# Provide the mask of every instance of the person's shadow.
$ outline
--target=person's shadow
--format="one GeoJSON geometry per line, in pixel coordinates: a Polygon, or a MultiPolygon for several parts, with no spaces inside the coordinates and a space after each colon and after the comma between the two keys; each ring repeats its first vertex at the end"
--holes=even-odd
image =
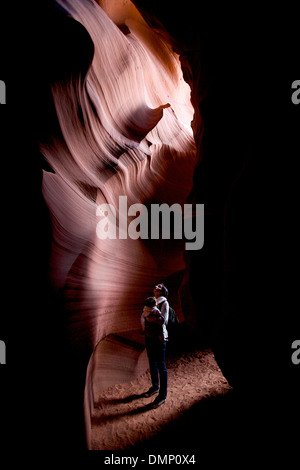
{"type": "MultiPolygon", "coordinates": [[[[122,417],[122,416],[135,415],[145,412],[152,409],[151,402],[146,404],[144,404],[140,407],[129,410],[125,410],[120,412],[110,414],[106,416],[99,417],[99,418],[95,417],[94,420],[95,424],[105,421],[122,417]]],[[[146,398],[145,393],[140,394],[133,394],[127,397],[121,398],[114,398],[107,400],[103,403],[106,405],[113,405],[123,403],[130,403],[134,401],[142,398],[146,398]]],[[[99,407],[100,404],[95,404],[95,408],[99,407]]]]}

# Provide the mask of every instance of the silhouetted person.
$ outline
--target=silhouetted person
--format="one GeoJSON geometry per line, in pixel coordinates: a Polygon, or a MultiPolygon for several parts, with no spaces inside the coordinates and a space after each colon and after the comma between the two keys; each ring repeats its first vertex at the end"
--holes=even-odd
{"type": "Polygon", "coordinates": [[[152,385],[148,391],[143,395],[148,398],[158,392],[158,395],[150,406],[156,408],[165,402],[167,395],[167,369],[165,361],[167,340],[168,340],[168,334],[166,326],[168,322],[169,314],[169,304],[167,300],[168,290],[164,284],[157,284],[154,288],[154,294],[155,298],[147,298],[141,318],[141,322],[145,333],[145,342],[149,363],[152,385]]]}

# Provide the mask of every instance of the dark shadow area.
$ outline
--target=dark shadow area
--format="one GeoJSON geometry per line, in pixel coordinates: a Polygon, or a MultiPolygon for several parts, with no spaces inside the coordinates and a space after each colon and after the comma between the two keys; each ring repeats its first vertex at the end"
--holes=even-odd
{"type": "MultiPolygon", "coordinates": [[[[108,421],[114,421],[114,419],[117,423],[122,417],[127,416],[133,416],[152,410],[151,403],[147,403],[149,404],[144,404],[133,409],[126,411],[122,411],[99,417],[93,417],[92,421],[94,426],[97,426],[98,424],[102,424],[108,421]]],[[[124,400],[123,403],[128,403],[128,401],[124,400]]]]}
{"type": "Polygon", "coordinates": [[[129,403],[133,401],[137,400],[141,398],[145,398],[145,393],[140,393],[142,394],[133,394],[129,396],[123,398],[109,399],[105,399],[103,402],[99,403],[95,402],[95,407],[99,407],[102,403],[104,406],[109,405],[117,404],[122,403],[129,403]]]}
{"type": "Polygon", "coordinates": [[[147,439],[141,444],[134,447],[134,451],[145,450],[162,450],[169,452],[179,449],[195,449],[200,450],[201,444],[203,445],[214,436],[214,440],[218,439],[222,434],[226,440],[227,427],[233,425],[233,419],[237,420],[236,410],[238,406],[234,392],[229,392],[224,395],[212,396],[203,399],[189,410],[184,413],[177,419],[166,425],[157,436],[147,439]]]}
{"type": "Polygon", "coordinates": [[[275,410],[285,406],[286,401],[299,387],[296,376],[299,372],[291,364],[291,344],[299,329],[299,320],[294,308],[297,304],[294,266],[298,265],[299,251],[295,233],[298,193],[297,172],[296,167],[299,156],[300,107],[291,103],[291,84],[299,74],[295,59],[297,52],[296,44],[298,8],[291,14],[290,8],[277,5],[270,9],[256,2],[245,2],[240,6],[226,4],[215,6],[206,2],[197,3],[197,13],[192,2],[187,2],[182,10],[180,3],[138,0],[134,1],[157,16],[171,34],[180,42],[191,65],[191,70],[202,93],[198,106],[203,120],[204,132],[200,151],[202,158],[193,178],[197,203],[205,203],[205,239],[203,249],[190,253],[190,286],[197,314],[196,334],[200,341],[213,347],[216,359],[223,373],[232,386],[244,394],[248,393],[249,383],[276,404],[275,410]]]}
{"type": "MultiPolygon", "coordinates": [[[[204,398],[177,419],[167,424],[159,434],[134,447],[134,452],[160,452],[171,453],[183,451],[187,453],[196,452],[199,457],[209,457],[212,463],[222,452],[224,457],[229,456],[234,457],[238,451],[246,450],[250,451],[251,456],[264,456],[278,445],[278,453],[285,445],[282,439],[282,426],[287,425],[287,420],[283,413],[277,414],[278,410],[269,406],[267,400],[259,396],[260,390],[253,389],[247,394],[240,394],[232,390],[225,394],[204,398]]],[[[296,441],[295,435],[293,440],[289,441],[289,445],[296,441]]]]}

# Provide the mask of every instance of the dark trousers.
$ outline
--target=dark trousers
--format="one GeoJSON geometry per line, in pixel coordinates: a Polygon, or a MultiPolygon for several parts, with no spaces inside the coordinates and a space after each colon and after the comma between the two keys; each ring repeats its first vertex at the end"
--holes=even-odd
{"type": "Polygon", "coordinates": [[[168,377],[166,363],[165,364],[166,346],[166,342],[163,342],[156,338],[151,338],[146,336],[145,339],[146,348],[149,362],[152,385],[154,388],[159,389],[159,396],[163,399],[165,399],[167,395],[167,381],[168,377]]]}

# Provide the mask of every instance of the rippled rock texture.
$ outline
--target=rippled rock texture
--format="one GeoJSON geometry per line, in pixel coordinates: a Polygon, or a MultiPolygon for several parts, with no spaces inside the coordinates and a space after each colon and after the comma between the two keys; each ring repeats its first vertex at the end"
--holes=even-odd
{"type": "MultiPolygon", "coordinates": [[[[198,114],[195,122],[190,86],[185,79],[189,72],[188,63],[182,64],[178,51],[174,50],[173,40],[160,24],[149,16],[146,21],[131,1],[102,1],[98,3],[89,0],[61,1],[57,4],[70,16],[84,26],[93,44],[93,56],[87,70],[64,81],[56,81],[52,88],[53,97],[60,131],[40,148],[52,171],[43,171],[43,195],[50,212],[52,224],[51,277],[55,290],[59,293],[66,316],[68,344],[87,359],[101,339],[109,335],[137,329],[144,300],[151,292],[154,284],[163,278],[173,293],[172,302],[182,320],[185,315],[183,306],[187,306],[186,317],[192,320],[193,312],[187,281],[185,245],[183,239],[164,240],[134,239],[119,233],[124,215],[119,207],[119,196],[126,197],[128,207],[134,204],[142,204],[146,208],[153,204],[177,204],[183,208],[185,203],[192,202],[193,178],[199,157],[195,141],[201,134],[201,120],[198,114]],[[98,206],[108,204],[115,209],[118,236],[114,239],[100,239],[96,231],[99,220],[98,206]]],[[[92,403],[91,391],[90,364],[87,376],[86,403],[92,403]]],[[[86,425],[89,429],[89,410],[86,410],[86,425]]],[[[113,362],[109,366],[113,371],[113,362]]]]}

